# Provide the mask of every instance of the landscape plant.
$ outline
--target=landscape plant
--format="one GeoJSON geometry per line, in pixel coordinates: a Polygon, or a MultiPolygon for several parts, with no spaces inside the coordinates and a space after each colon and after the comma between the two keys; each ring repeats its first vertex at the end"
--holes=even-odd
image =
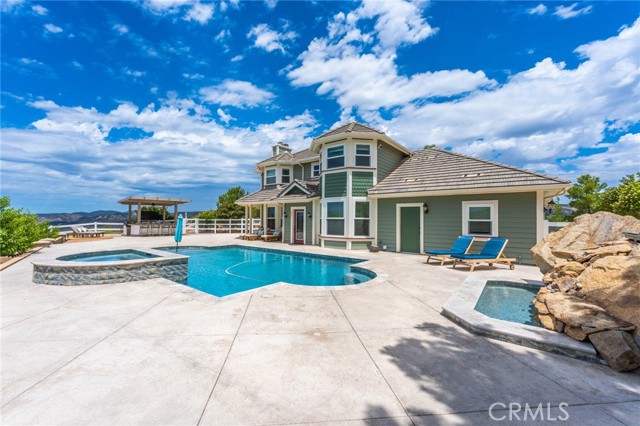
{"type": "Polygon", "coordinates": [[[33,246],[34,242],[44,238],[58,236],[58,228],[50,228],[48,222],[40,222],[36,215],[22,209],[15,209],[10,206],[10,198],[3,195],[0,199],[0,254],[3,256],[15,256],[23,253],[33,246]]]}

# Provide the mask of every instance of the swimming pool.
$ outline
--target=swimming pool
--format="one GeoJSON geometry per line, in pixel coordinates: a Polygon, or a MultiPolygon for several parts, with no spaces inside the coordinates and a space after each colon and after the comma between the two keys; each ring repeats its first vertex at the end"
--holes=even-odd
{"type": "MultiPolygon", "coordinates": [[[[278,250],[251,248],[236,246],[224,247],[184,247],[177,250],[178,254],[189,256],[187,285],[213,295],[221,297],[279,282],[310,286],[337,286],[362,283],[375,277],[375,273],[352,266],[364,260],[319,255],[303,254],[278,250]]],[[[160,248],[160,250],[175,252],[175,248],[160,248]]]]}
{"type": "Polygon", "coordinates": [[[160,257],[153,254],[131,249],[126,250],[118,250],[94,252],[83,253],[59,257],[57,260],[64,261],[91,262],[105,262],[122,261],[155,258],[160,257]]]}
{"type": "Polygon", "coordinates": [[[475,310],[488,316],[494,318],[532,326],[543,327],[534,316],[534,309],[533,302],[540,287],[532,285],[519,285],[504,283],[488,283],[484,288],[475,306],[475,310]]]}

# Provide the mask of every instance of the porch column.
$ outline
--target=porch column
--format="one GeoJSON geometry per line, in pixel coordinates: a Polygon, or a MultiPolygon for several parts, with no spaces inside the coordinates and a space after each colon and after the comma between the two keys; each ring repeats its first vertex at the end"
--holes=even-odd
{"type": "Polygon", "coordinates": [[[141,218],[142,214],[141,209],[141,202],[138,202],[137,219],[138,224],[141,224],[141,218]]]}
{"type": "Polygon", "coordinates": [[[128,222],[131,222],[132,216],[132,204],[128,204],[128,222]]]}

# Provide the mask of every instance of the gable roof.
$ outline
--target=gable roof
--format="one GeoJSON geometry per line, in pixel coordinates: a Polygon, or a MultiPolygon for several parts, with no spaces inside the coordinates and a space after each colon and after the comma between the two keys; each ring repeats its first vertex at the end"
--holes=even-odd
{"type": "Polygon", "coordinates": [[[314,153],[309,149],[305,149],[294,153],[284,152],[261,161],[257,165],[259,166],[263,164],[280,161],[292,161],[302,162],[311,161],[318,158],[318,155],[314,153]]]}
{"type": "Polygon", "coordinates": [[[351,122],[344,125],[329,131],[313,139],[314,140],[337,134],[344,133],[349,133],[353,132],[362,133],[377,133],[382,135],[386,134],[379,130],[357,122],[351,122]]]}
{"type": "Polygon", "coordinates": [[[369,190],[369,195],[422,192],[431,192],[532,186],[569,186],[570,182],[565,180],[524,169],[465,155],[455,153],[436,148],[429,148],[424,150],[416,151],[402,162],[397,168],[375,186],[369,190]]]}
{"type": "Polygon", "coordinates": [[[263,189],[250,194],[236,201],[236,203],[241,205],[254,204],[260,204],[271,201],[285,202],[284,201],[314,198],[318,196],[319,179],[308,181],[294,179],[291,183],[285,186],[278,185],[263,189]],[[294,187],[302,190],[292,193],[288,192],[294,187]]]}

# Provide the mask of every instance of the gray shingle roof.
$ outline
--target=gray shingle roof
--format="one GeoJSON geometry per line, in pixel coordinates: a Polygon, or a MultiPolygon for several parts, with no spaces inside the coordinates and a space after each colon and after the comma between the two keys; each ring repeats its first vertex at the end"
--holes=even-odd
{"type": "Polygon", "coordinates": [[[416,151],[402,162],[396,169],[369,191],[370,195],[397,193],[441,191],[462,190],[504,187],[512,187],[536,185],[570,185],[569,181],[523,169],[435,148],[430,148],[420,151],[416,151]]]}
{"type": "Polygon", "coordinates": [[[373,133],[384,134],[384,132],[357,122],[351,122],[346,124],[335,129],[329,131],[313,139],[319,139],[325,137],[330,136],[341,133],[357,132],[362,133],[368,132],[373,133]]]}
{"type": "Polygon", "coordinates": [[[309,159],[309,160],[313,159],[318,158],[318,155],[313,153],[310,149],[306,149],[292,154],[287,152],[284,152],[266,159],[259,162],[258,165],[269,162],[276,161],[294,161],[292,160],[303,161],[309,159]]]}
{"type": "Polygon", "coordinates": [[[319,181],[318,179],[309,181],[306,181],[294,179],[293,183],[286,185],[279,185],[259,190],[240,199],[238,202],[245,203],[254,203],[258,204],[275,200],[302,199],[311,198],[317,196],[319,181]],[[309,195],[303,194],[291,194],[281,195],[287,188],[294,184],[297,183],[311,193],[309,195]]]}

